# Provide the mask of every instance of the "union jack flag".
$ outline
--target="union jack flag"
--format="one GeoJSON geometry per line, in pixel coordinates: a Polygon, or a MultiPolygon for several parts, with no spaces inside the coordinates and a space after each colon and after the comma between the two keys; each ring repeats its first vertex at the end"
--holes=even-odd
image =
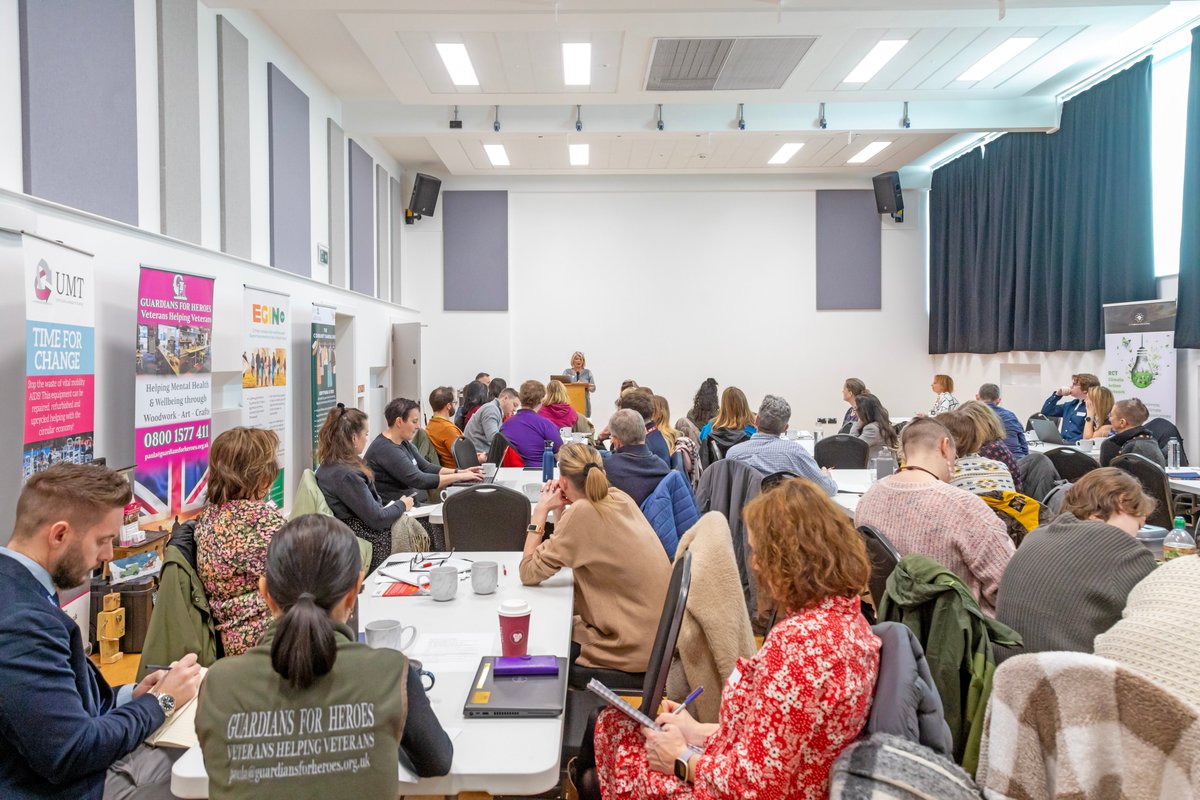
{"type": "Polygon", "coordinates": [[[134,500],[139,506],[139,526],[144,529],[170,530],[177,520],[183,521],[199,515],[206,502],[207,472],[207,458],[199,458],[192,460],[178,457],[170,460],[164,467],[157,467],[152,471],[138,470],[134,486],[134,500]]]}

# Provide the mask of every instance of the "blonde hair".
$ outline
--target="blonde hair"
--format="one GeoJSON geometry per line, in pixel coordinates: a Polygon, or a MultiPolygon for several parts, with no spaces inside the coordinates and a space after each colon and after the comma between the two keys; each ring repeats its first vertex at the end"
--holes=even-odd
{"type": "Polygon", "coordinates": [[[717,416],[713,421],[712,428],[731,428],[742,429],[754,423],[754,416],[750,410],[745,394],[738,387],[730,386],[723,391],[717,416]]]}
{"type": "Polygon", "coordinates": [[[991,441],[1004,440],[1006,435],[1003,425],[994,410],[984,402],[976,400],[971,400],[961,404],[956,410],[970,418],[976,427],[981,445],[991,441]]]}
{"type": "Polygon", "coordinates": [[[949,375],[941,374],[935,374],[932,381],[941,385],[941,391],[945,393],[953,393],[954,389],[954,381],[949,375]]]}
{"type": "Polygon", "coordinates": [[[563,383],[558,380],[552,380],[547,383],[545,397],[543,402],[545,405],[560,404],[568,404],[570,401],[563,383]]]}
{"type": "Polygon", "coordinates": [[[652,395],[654,412],[653,417],[658,429],[663,435],[668,447],[668,452],[673,452],[675,443],[680,434],[670,423],[670,411],[668,401],[662,395],[652,395]]]}
{"type": "Polygon", "coordinates": [[[587,444],[573,443],[564,446],[559,450],[558,463],[560,475],[582,491],[588,501],[598,505],[609,498],[610,485],[603,467],[603,461],[597,450],[587,444]],[[588,465],[594,465],[593,469],[588,469],[588,465]]]}
{"type": "Polygon", "coordinates": [[[1108,388],[1101,386],[1095,386],[1088,389],[1088,398],[1094,406],[1096,413],[1093,423],[1094,427],[1098,428],[1108,423],[1114,404],[1114,396],[1108,388]]]}
{"type": "Polygon", "coordinates": [[[586,367],[586,359],[582,351],[575,351],[572,355],[570,360],[572,363],[577,355],[581,361],[580,368],[586,367]]]}

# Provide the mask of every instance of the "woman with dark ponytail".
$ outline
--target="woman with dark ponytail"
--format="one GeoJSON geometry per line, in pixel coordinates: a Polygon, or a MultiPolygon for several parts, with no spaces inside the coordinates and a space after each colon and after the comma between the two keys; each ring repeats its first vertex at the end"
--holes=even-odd
{"type": "Polygon", "coordinates": [[[392,552],[391,526],[413,505],[413,498],[406,496],[385,506],[375,486],[373,472],[360,456],[366,447],[368,435],[367,415],[359,409],[346,407],[339,403],[329,413],[318,434],[318,453],[320,465],[316,473],[317,483],[335,517],[345,523],[357,536],[372,544],[372,559],[367,571],[372,572],[382,564],[392,552]]]}
{"type": "Polygon", "coordinates": [[[573,653],[581,665],[633,672],[645,672],[670,578],[671,562],[655,532],[630,496],[609,484],[599,452],[586,444],[569,444],[559,449],[559,478],[546,483],[532,515],[519,570],[523,584],[538,585],[565,567],[574,569],[574,606],[577,617],[573,637],[573,653]],[[543,542],[545,524],[551,510],[558,514],[553,535],[543,542]]]}
{"type": "Polygon", "coordinates": [[[416,671],[400,651],[368,648],[346,624],[362,586],[362,567],[356,539],[348,527],[328,516],[309,514],[287,523],[272,539],[259,589],[274,618],[260,644],[240,656],[221,659],[211,668],[200,693],[195,724],[209,778],[209,798],[252,798],[397,797],[397,755],[405,755],[419,776],[444,775],[450,768],[453,747],[433,712],[416,671]]]}

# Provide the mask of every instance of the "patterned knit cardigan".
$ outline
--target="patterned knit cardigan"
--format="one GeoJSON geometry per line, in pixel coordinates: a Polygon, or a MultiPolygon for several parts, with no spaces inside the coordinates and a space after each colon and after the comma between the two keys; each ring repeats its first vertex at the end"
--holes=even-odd
{"type": "Polygon", "coordinates": [[[988,800],[1105,800],[1122,797],[1131,800],[1194,800],[1200,796],[1200,710],[1110,660],[1084,653],[1047,652],[1016,656],[1006,661],[996,672],[976,780],[988,800]]]}

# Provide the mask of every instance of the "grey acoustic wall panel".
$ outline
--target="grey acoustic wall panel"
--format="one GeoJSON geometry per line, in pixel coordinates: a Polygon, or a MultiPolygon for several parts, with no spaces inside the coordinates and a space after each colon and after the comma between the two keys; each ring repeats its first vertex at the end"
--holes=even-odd
{"type": "Polygon", "coordinates": [[[220,153],[221,246],[223,252],[249,259],[251,255],[251,218],[248,41],[224,16],[217,16],[219,141],[220,153]]]}
{"type": "Polygon", "coordinates": [[[351,138],[348,149],[349,249],[349,286],[351,290],[370,295],[375,294],[374,193],[374,166],[372,157],[351,138]]]}
{"type": "Polygon", "coordinates": [[[329,230],[329,246],[330,260],[329,269],[330,281],[334,286],[345,287],[347,283],[346,220],[346,142],[343,130],[331,119],[327,119],[327,142],[329,230]]]}
{"type": "Polygon", "coordinates": [[[162,234],[199,244],[201,235],[198,44],[198,15],[194,0],[158,0],[158,78],[160,167],[160,203],[162,234]]]}
{"type": "Polygon", "coordinates": [[[382,165],[376,165],[375,170],[376,183],[375,187],[376,195],[375,201],[376,219],[376,296],[385,300],[389,298],[391,293],[390,256],[391,227],[389,223],[389,202],[390,196],[388,184],[389,175],[382,165]]]}
{"type": "Polygon", "coordinates": [[[271,255],[273,266],[307,277],[312,275],[311,198],[309,132],[309,98],[273,64],[268,64],[268,110],[270,157],[271,255]]]}
{"type": "Polygon", "coordinates": [[[390,256],[391,286],[390,301],[397,304],[401,303],[401,238],[404,222],[404,211],[401,196],[401,189],[399,181],[392,177],[389,181],[390,207],[390,223],[391,235],[390,239],[391,251],[390,256]]]}
{"type": "Polygon", "coordinates": [[[441,210],[443,217],[443,310],[486,311],[506,311],[508,307],[508,200],[507,191],[446,191],[442,193],[441,210]]]}
{"type": "Polygon", "coordinates": [[[881,220],[876,208],[873,190],[821,190],[816,192],[816,309],[821,310],[858,309],[881,309],[881,220]]]}
{"type": "Polygon", "coordinates": [[[29,194],[137,226],[138,222],[137,118],[134,22],[134,0],[21,0],[19,4],[24,190],[29,194]]]}

